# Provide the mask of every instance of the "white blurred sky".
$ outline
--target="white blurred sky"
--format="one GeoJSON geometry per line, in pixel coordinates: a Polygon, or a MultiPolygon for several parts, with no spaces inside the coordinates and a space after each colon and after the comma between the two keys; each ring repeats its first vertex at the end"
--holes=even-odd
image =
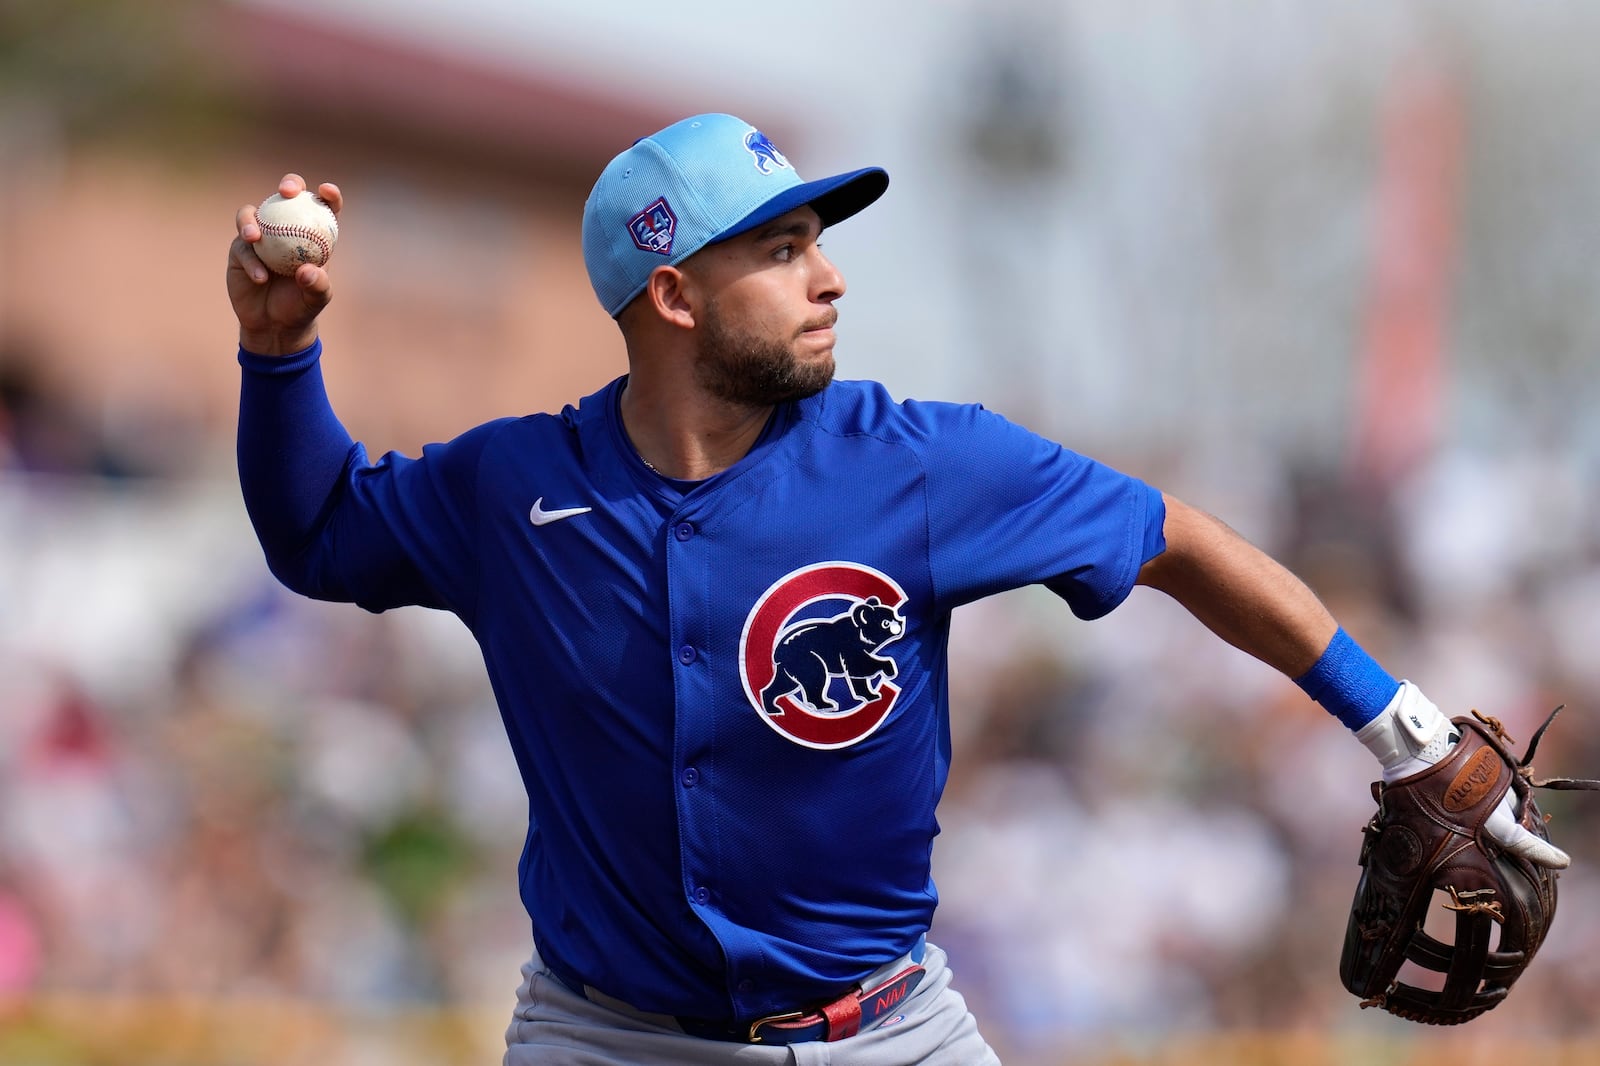
{"type": "MultiPolygon", "coordinates": [[[[1346,5],[1306,0],[813,0],[802,7],[735,0],[247,0],[336,20],[623,94],[638,93],[685,114],[720,109],[784,132],[778,143],[807,178],[866,164],[885,165],[893,181],[885,200],[825,237],[851,288],[841,305],[841,375],[882,379],[899,396],[980,400],[1092,454],[1104,442],[1214,450],[1338,447],[1371,264],[1371,197],[1382,90],[1398,61],[1431,53],[1476,66],[1473,106],[1490,117],[1501,95],[1548,83],[1588,65],[1568,44],[1600,28],[1595,6],[1572,0],[1527,5],[1485,0],[1346,5]],[[1032,179],[998,176],[964,148],[960,129],[973,104],[972,72],[983,42],[1015,25],[1065,91],[1065,171],[1032,179]]],[[[1533,92],[1547,107],[1577,103],[1554,88],[1533,92]]]]}
{"type": "Polygon", "coordinates": [[[964,0],[937,0],[916,4],[812,0],[803,6],[754,3],[744,0],[683,0],[669,4],[636,0],[455,0],[249,0],[253,4],[351,23],[431,47],[452,48],[507,66],[566,76],[597,91],[646,96],[686,114],[726,110],[759,125],[791,131],[778,142],[806,178],[864,165],[885,165],[894,183],[892,196],[827,237],[854,291],[842,309],[851,317],[852,353],[879,352],[845,369],[853,376],[899,377],[897,386],[949,393],[959,386],[958,376],[938,373],[948,358],[919,359],[896,343],[887,294],[862,299],[874,276],[895,275],[904,261],[891,238],[897,219],[916,216],[917,182],[908,179],[925,119],[909,120],[936,84],[955,24],[969,6],[964,0]]]}

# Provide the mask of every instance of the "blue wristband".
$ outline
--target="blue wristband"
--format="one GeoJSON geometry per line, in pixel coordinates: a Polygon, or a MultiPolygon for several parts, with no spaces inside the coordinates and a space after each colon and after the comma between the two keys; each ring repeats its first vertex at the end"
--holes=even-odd
{"type": "Polygon", "coordinates": [[[1401,685],[1340,627],[1315,665],[1294,681],[1313,699],[1320,704],[1349,729],[1356,731],[1378,716],[1393,698],[1401,685]]]}

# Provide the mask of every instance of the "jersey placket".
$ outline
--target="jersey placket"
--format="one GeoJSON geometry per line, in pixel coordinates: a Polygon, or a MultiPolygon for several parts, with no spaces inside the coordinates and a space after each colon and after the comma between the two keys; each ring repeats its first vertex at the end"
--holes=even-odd
{"type": "Polygon", "coordinates": [[[721,865],[716,836],[717,811],[715,762],[716,650],[711,647],[711,593],[713,540],[696,520],[696,508],[689,504],[676,510],[666,524],[664,533],[668,590],[669,634],[674,680],[674,794],[679,834],[682,889],[689,904],[720,940],[721,865]]]}

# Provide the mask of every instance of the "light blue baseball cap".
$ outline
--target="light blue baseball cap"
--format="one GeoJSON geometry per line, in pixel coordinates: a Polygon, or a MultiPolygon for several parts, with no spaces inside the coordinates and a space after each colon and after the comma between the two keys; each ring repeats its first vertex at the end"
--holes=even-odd
{"type": "Polygon", "coordinates": [[[615,318],[644,288],[654,268],[679,263],[707,245],[739,235],[806,204],[815,209],[826,227],[857,213],[881,196],[889,182],[882,168],[866,168],[806,183],[764,132],[727,113],[688,117],[636,142],[613,159],[602,172],[586,202],[582,228],[584,258],[592,286],[606,312],[615,318]]]}

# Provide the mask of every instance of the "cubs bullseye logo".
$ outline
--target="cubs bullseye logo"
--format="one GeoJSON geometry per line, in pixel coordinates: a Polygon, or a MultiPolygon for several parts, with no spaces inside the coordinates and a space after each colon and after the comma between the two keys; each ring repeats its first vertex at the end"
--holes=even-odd
{"type": "Polygon", "coordinates": [[[823,750],[850,746],[872,734],[888,716],[902,690],[891,681],[899,674],[896,662],[880,650],[903,635],[906,622],[899,611],[907,596],[891,578],[869,567],[851,562],[825,562],[801,568],[779,579],[759,599],[746,618],[740,645],[741,680],[748,700],[768,725],[794,743],[823,750]]]}

